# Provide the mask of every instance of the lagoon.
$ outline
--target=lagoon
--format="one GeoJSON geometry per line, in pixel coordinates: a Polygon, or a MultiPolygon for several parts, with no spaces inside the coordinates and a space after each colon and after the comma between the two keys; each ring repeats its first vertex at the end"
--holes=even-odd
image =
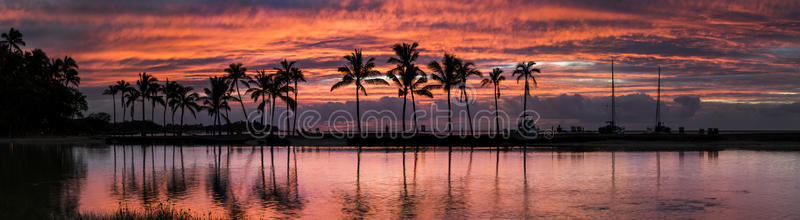
{"type": "Polygon", "coordinates": [[[386,148],[251,146],[102,145],[98,146],[65,146],[32,145],[0,147],[0,218],[4,219],[113,213],[121,208],[138,209],[162,205],[189,212],[196,217],[231,218],[296,218],[319,219],[342,218],[476,218],[725,218],[768,219],[800,217],[800,210],[795,208],[800,202],[800,152],[726,150],[720,151],[602,152],[557,152],[550,148],[521,149],[513,148],[426,147],[386,148]]]}

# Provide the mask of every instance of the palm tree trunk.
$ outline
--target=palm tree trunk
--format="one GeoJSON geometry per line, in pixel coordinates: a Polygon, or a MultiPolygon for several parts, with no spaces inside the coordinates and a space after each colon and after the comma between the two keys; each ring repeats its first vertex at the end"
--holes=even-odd
{"type": "Polygon", "coordinates": [[[462,92],[465,98],[465,102],[466,106],[468,120],[470,132],[471,135],[474,135],[474,133],[472,119],[471,113],[469,107],[469,102],[468,95],[466,92],[465,88],[462,88],[462,92]]]}
{"type": "Polygon", "coordinates": [[[164,136],[167,136],[167,125],[166,118],[167,108],[168,108],[166,100],[165,101],[164,106],[163,104],[164,110],[162,116],[162,121],[164,133],[164,136]]]}
{"type": "Polygon", "coordinates": [[[156,104],[155,99],[151,99],[151,122],[153,122],[155,124],[154,118],[155,114],[154,116],[155,104],[156,104]]]}
{"type": "Polygon", "coordinates": [[[229,114],[229,111],[226,107],[225,111],[226,121],[226,132],[229,136],[231,134],[231,130],[229,114]]]}
{"type": "Polygon", "coordinates": [[[405,94],[404,92],[403,101],[402,118],[402,133],[404,133],[407,131],[406,128],[406,119],[405,121],[406,115],[406,107],[408,90],[407,88],[405,94]]]}
{"type": "Polygon", "coordinates": [[[262,105],[261,112],[261,121],[263,126],[266,126],[265,117],[265,113],[266,105],[267,105],[265,101],[265,97],[263,93],[262,94],[262,102],[264,102],[264,105],[262,105]]]}
{"type": "Polygon", "coordinates": [[[122,118],[122,122],[125,122],[126,108],[125,103],[124,94],[121,94],[121,106],[123,111],[122,118]]]}
{"type": "Polygon", "coordinates": [[[452,118],[451,99],[451,93],[448,87],[447,91],[447,95],[448,111],[448,132],[451,136],[452,134],[452,118]]]}
{"type": "Polygon", "coordinates": [[[112,98],[113,114],[113,122],[116,124],[117,123],[116,118],[116,103],[115,94],[112,94],[112,98]]]}
{"type": "Polygon", "coordinates": [[[359,90],[358,92],[359,86],[360,85],[356,84],[356,106],[357,114],[356,112],[357,120],[357,130],[359,135],[361,135],[361,129],[360,112],[360,108],[359,95],[359,90]]]}
{"type": "Polygon", "coordinates": [[[412,100],[412,111],[414,123],[414,134],[417,134],[418,130],[418,121],[416,111],[416,107],[415,103],[414,92],[413,87],[410,91],[412,100]]]}
{"type": "Polygon", "coordinates": [[[235,82],[236,86],[237,94],[238,95],[240,104],[242,108],[243,114],[243,119],[244,121],[248,121],[247,114],[245,108],[243,104],[243,99],[242,101],[241,95],[239,90],[238,81],[235,82]]]}
{"type": "MultiPolygon", "coordinates": [[[[294,93],[295,97],[295,101],[296,105],[293,111],[294,112],[296,113],[298,108],[299,106],[298,97],[298,93],[299,89],[298,88],[298,84],[297,80],[294,81],[295,87],[294,86],[295,91],[294,93]]],[[[293,135],[296,135],[297,131],[298,132],[296,127],[297,121],[297,115],[295,114],[293,117],[293,126],[292,124],[293,130],[293,135]]]]}
{"type": "Polygon", "coordinates": [[[180,126],[178,134],[178,136],[182,136],[183,127],[184,121],[184,117],[185,107],[182,107],[181,110],[180,122],[180,126]]]}
{"type": "MultiPolygon", "coordinates": [[[[145,120],[145,99],[146,98],[142,97],[142,122],[146,121],[145,120]]],[[[146,136],[144,123],[142,123],[141,135],[144,136],[146,136]]]]}
{"type": "Polygon", "coordinates": [[[499,122],[499,116],[498,95],[498,91],[497,84],[494,84],[494,94],[495,108],[495,112],[496,130],[496,134],[500,135],[499,122]]]}
{"type": "Polygon", "coordinates": [[[273,94],[272,101],[271,113],[270,126],[270,135],[274,134],[273,133],[273,130],[275,122],[274,119],[275,109],[275,105],[276,99],[273,94]]]}
{"type": "Polygon", "coordinates": [[[142,101],[142,121],[143,121],[147,120],[145,118],[145,110],[146,112],[145,105],[145,99],[143,96],[142,101]]]}
{"type": "Polygon", "coordinates": [[[523,97],[524,95],[523,112],[523,116],[527,115],[526,114],[527,104],[527,98],[529,90],[529,86],[527,78],[527,75],[525,75],[525,85],[524,92],[523,97]]]}
{"type": "Polygon", "coordinates": [[[134,120],[135,111],[134,113],[135,108],[135,102],[134,100],[131,104],[130,109],[131,109],[130,114],[130,116],[132,123],[134,120]]]}
{"type": "MultiPolygon", "coordinates": [[[[289,118],[290,105],[288,101],[286,103],[286,129],[287,135],[289,134],[290,130],[290,116],[289,118]]],[[[287,100],[289,97],[289,92],[287,89],[286,94],[287,100]]],[[[287,81],[287,85],[288,87],[288,83],[287,81]]]]}

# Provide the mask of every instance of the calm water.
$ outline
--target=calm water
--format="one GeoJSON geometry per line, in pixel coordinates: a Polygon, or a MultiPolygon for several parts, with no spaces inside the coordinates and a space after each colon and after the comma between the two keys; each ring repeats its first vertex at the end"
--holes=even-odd
{"type": "Polygon", "coordinates": [[[520,218],[524,217],[567,218],[728,218],[760,219],[800,218],[800,152],[734,151],[706,152],[557,152],[528,150],[525,154],[519,149],[498,152],[493,150],[453,148],[423,149],[364,150],[360,152],[352,148],[275,147],[153,146],[57,147],[18,146],[14,148],[0,146],[0,219],[79,213],[109,213],[123,206],[136,209],[161,204],[169,204],[201,216],[262,218],[281,217],[322,219],[362,217],[383,219],[403,217],[432,218],[520,218]]]}

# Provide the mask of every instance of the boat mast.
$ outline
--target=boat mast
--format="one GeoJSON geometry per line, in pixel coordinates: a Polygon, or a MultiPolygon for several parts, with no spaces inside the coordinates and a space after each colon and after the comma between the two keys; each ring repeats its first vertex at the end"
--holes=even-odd
{"type": "Polygon", "coordinates": [[[611,121],[610,125],[613,127],[615,127],[615,117],[616,119],[615,110],[615,94],[614,75],[614,61],[612,57],[611,64],[611,85],[612,89],[611,104],[611,121]]]}
{"type": "Polygon", "coordinates": [[[658,67],[658,77],[657,96],[656,117],[656,126],[654,129],[659,127],[661,125],[660,116],[661,118],[660,111],[660,85],[661,87],[660,78],[660,64],[658,67]]]}

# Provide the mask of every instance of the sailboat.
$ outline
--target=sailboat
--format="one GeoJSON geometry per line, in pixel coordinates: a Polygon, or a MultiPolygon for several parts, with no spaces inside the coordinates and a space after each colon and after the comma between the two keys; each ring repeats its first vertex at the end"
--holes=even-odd
{"type": "Polygon", "coordinates": [[[658,68],[658,77],[657,96],[656,117],[656,125],[654,129],[654,133],[670,133],[672,129],[668,127],[664,125],[665,124],[661,121],[660,100],[660,89],[661,85],[660,76],[660,65],[658,68]]]}
{"type": "Polygon", "coordinates": [[[624,127],[617,126],[616,123],[615,100],[615,92],[614,71],[613,67],[614,65],[614,61],[612,58],[611,63],[611,89],[612,93],[611,98],[611,120],[607,121],[608,125],[598,128],[598,132],[602,134],[624,134],[624,127]]]}

